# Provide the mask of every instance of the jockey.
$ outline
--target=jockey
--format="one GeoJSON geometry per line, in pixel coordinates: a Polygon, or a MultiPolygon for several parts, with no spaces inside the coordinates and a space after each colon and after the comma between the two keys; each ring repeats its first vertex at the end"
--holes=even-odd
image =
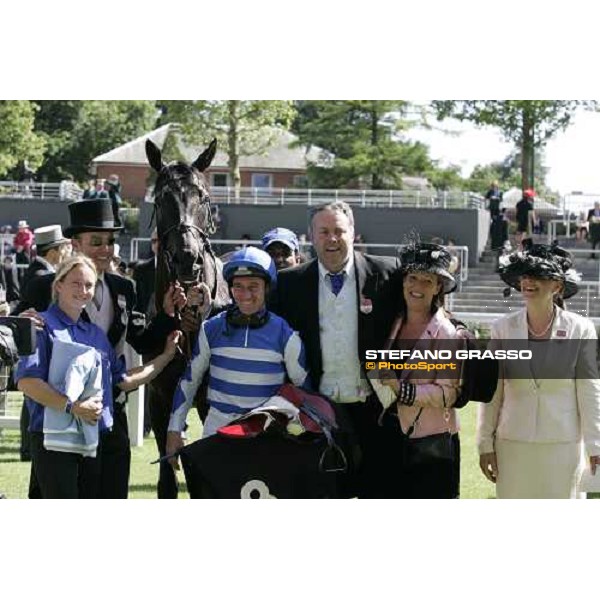
{"type": "MultiPolygon", "coordinates": [[[[211,436],[220,428],[267,401],[288,378],[296,386],[306,386],[308,377],[305,363],[304,346],[297,332],[293,331],[285,320],[266,309],[266,298],[271,288],[275,287],[277,279],[275,264],[267,253],[255,247],[248,246],[235,252],[224,268],[223,274],[229,286],[233,302],[227,310],[203,322],[191,359],[174,395],[167,440],[167,455],[173,454],[183,446],[182,433],[186,417],[205,372],[209,371],[208,399],[209,411],[204,424],[203,437],[211,436]]],[[[177,458],[172,458],[170,463],[178,469],[177,458]]]]}

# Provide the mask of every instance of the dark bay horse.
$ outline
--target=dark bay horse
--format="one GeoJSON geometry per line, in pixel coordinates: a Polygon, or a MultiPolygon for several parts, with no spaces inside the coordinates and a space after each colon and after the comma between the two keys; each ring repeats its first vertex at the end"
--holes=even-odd
{"type": "MultiPolygon", "coordinates": [[[[197,283],[203,282],[209,287],[213,310],[217,310],[229,303],[228,287],[222,276],[222,264],[213,252],[208,236],[214,233],[209,192],[203,173],[210,166],[216,151],[216,139],[212,142],[191,165],[178,161],[164,164],[160,149],[151,141],[146,141],[146,152],[149,163],[157,174],[154,190],[155,218],[159,243],[155,287],[156,310],[161,313],[164,296],[170,284],[178,281],[185,290],[197,283]]],[[[166,436],[173,396],[179,379],[185,369],[198,333],[197,329],[184,332],[181,350],[157,378],[148,385],[151,424],[160,455],[164,456],[166,452],[166,436]]],[[[165,461],[161,461],[158,488],[158,498],[177,498],[177,485],[173,468],[165,461]]],[[[205,386],[201,386],[196,399],[196,406],[202,421],[206,415],[205,386]]],[[[186,306],[184,311],[197,309],[186,306]]]]}

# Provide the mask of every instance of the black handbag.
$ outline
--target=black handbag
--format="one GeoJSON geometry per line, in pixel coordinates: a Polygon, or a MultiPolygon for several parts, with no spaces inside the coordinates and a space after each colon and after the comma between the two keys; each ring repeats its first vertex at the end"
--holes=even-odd
{"type": "Polygon", "coordinates": [[[432,462],[442,460],[453,460],[452,436],[449,432],[446,432],[418,438],[406,438],[406,461],[407,465],[413,467],[424,466],[432,462]]]}
{"type": "MultiPolygon", "coordinates": [[[[405,462],[407,466],[414,467],[424,466],[433,462],[441,460],[447,460],[452,461],[454,457],[452,442],[452,434],[448,431],[419,438],[411,438],[423,410],[422,407],[411,425],[406,435],[406,451],[405,462]]],[[[444,392],[442,387],[442,392],[444,405],[446,405],[444,392]]]]}

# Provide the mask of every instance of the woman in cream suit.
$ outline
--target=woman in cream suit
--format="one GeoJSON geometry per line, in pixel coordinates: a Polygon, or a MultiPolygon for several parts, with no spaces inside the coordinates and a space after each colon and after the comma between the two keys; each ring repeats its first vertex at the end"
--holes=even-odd
{"type": "Polygon", "coordinates": [[[500,266],[500,276],[508,285],[522,292],[526,308],[499,319],[492,327],[492,345],[509,349],[531,349],[532,359],[503,361],[497,390],[491,403],[480,407],[477,437],[481,468],[485,476],[496,483],[497,498],[577,498],[577,484],[582,465],[582,442],[593,473],[600,462],[600,382],[598,378],[596,352],[597,337],[593,323],[588,319],[563,309],[563,300],[577,293],[576,274],[569,254],[557,246],[534,244],[525,239],[524,250],[505,257],[500,266]]]}

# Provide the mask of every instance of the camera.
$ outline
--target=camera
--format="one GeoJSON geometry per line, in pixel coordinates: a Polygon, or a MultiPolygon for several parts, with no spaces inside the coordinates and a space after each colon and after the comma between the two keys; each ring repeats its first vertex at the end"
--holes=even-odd
{"type": "Polygon", "coordinates": [[[34,353],[36,349],[36,331],[34,321],[25,317],[0,317],[0,364],[13,365],[17,362],[19,356],[29,355],[34,353]]]}

